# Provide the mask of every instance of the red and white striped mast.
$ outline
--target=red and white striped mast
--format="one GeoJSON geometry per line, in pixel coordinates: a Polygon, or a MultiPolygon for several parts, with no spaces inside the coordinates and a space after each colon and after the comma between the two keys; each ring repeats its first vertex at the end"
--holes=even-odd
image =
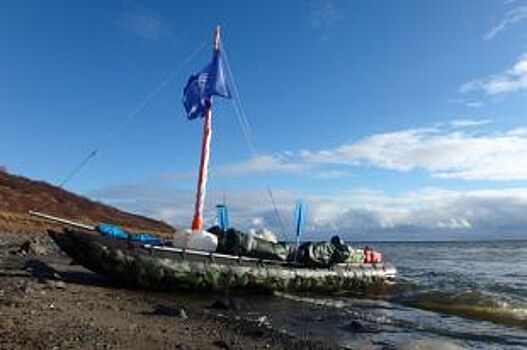
{"type": "MultiPolygon", "coordinates": [[[[194,215],[191,227],[192,231],[201,232],[203,223],[203,212],[205,200],[208,174],[208,167],[210,151],[210,144],[212,133],[212,95],[209,102],[204,110],[204,123],[202,143],[201,154],[198,177],[196,196],[195,202],[194,215]]],[[[213,44],[213,57],[217,54],[220,48],[219,46],[220,36],[220,28],[219,26],[214,29],[213,44]]]]}

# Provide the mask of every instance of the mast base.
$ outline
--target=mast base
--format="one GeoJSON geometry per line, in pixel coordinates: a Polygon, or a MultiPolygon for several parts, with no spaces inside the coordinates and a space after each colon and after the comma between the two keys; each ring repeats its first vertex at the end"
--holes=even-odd
{"type": "Polygon", "coordinates": [[[191,227],[192,231],[201,231],[202,229],[202,221],[201,217],[197,216],[195,216],[192,222],[192,223],[191,227]]]}

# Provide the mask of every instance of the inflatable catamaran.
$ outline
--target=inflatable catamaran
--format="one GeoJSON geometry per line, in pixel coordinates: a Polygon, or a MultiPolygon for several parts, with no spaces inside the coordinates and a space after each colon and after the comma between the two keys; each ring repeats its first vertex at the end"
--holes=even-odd
{"type": "MultiPolygon", "coordinates": [[[[366,249],[355,249],[336,236],[327,242],[307,242],[297,245],[280,242],[274,242],[229,228],[226,220],[221,220],[223,224],[203,230],[203,213],[207,184],[207,176],[212,130],[212,96],[230,97],[222,65],[220,46],[220,34],[219,27],[214,30],[212,61],[197,74],[190,77],[184,90],[184,105],[189,119],[203,118],[203,131],[194,214],[190,230],[175,230],[173,239],[164,239],[148,234],[127,232],[116,226],[107,224],[91,226],[33,210],[30,214],[65,225],[63,232],[49,231],[50,235],[61,248],[77,262],[93,271],[139,287],[154,289],[197,289],[217,291],[239,289],[265,290],[272,291],[333,293],[356,292],[372,284],[392,279],[396,276],[396,269],[383,261],[380,253],[366,249]]],[[[297,233],[300,225],[297,221],[297,233]]]]}

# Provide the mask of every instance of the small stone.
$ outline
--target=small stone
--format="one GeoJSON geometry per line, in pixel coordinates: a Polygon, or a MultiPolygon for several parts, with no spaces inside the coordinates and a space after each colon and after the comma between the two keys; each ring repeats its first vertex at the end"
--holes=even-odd
{"type": "Polygon", "coordinates": [[[268,316],[264,315],[257,319],[258,325],[258,327],[262,327],[263,325],[267,326],[271,326],[270,325],[269,321],[268,316]]]}
{"type": "Polygon", "coordinates": [[[65,289],[66,287],[65,283],[61,281],[55,281],[54,285],[55,287],[56,288],[61,289],[65,289]]]}
{"type": "Polygon", "coordinates": [[[184,309],[182,307],[179,312],[179,318],[183,319],[184,320],[188,319],[188,317],[184,309]]]}
{"type": "Polygon", "coordinates": [[[28,240],[23,243],[20,247],[19,252],[23,254],[42,255],[46,254],[46,248],[37,240],[28,240]]]}
{"type": "Polygon", "coordinates": [[[45,283],[47,288],[52,289],[65,289],[66,287],[65,283],[61,281],[50,280],[46,280],[45,283]]]}

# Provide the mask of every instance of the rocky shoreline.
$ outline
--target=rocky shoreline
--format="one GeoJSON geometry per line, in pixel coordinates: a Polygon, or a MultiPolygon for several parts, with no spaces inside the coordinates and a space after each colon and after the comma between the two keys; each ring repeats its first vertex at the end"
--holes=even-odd
{"type": "Polygon", "coordinates": [[[118,284],[72,263],[45,234],[28,235],[0,233],[0,349],[58,349],[81,348],[111,349],[115,348],[134,349],[336,349],[336,345],[294,336],[274,327],[270,316],[252,312],[243,297],[230,297],[222,295],[183,293],[165,293],[136,290],[118,284]]]}

